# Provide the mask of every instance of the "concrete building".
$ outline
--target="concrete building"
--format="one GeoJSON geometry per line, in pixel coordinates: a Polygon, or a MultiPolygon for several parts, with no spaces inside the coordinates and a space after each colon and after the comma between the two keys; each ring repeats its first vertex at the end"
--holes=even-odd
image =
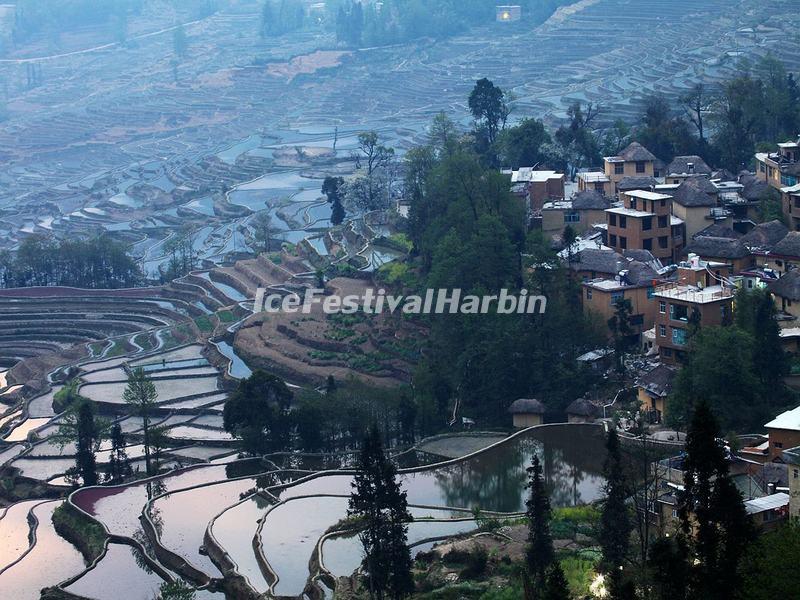
{"type": "Polygon", "coordinates": [[[636,380],[637,396],[641,411],[650,423],[661,423],[667,415],[667,399],[672,390],[674,379],[678,370],[666,364],[659,364],[636,380]]]}
{"type": "Polygon", "coordinates": [[[696,176],[684,180],[672,194],[672,214],[684,222],[685,240],[691,240],[695,234],[717,221],[724,221],[728,219],[727,212],[719,206],[718,201],[719,189],[706,178],[696,176]]]}
{"type": "Polygon", "coordinates": [[[800,446],[784,450],[783,457],[788,466],[788,479],[789,495],[790,499],[789,504],[789,516],[796,518],[800,518],[800,446]]]}
{"type": "Polygon", "coordinates": [[[700,176],[710,177],[712,173],[711,169],[700,156],[694,155],[688,155],[686,156],[676,156],[669,164],[666,168],[665,177],[665,183],[672,184],[679,184],[689,178],[700,176]]]}
{"type": "Polygon", "coordinates": [[[779,191],[783,188],[795,186],[800,182],[800,138],[796,139],[777,144],[777,151],[770,153],[759,153],[755,155],[757,166],[757,177],[779,191]]]}
{"type": "Polygon", "coordinates": [[[617,185],[623,178],[631,176],[641,177],[645,176],[650,177],[655,177],[655,164],[658,159],[648,150],[643,146],[637,142],[633,142],[617,156],[604,157],[604,172],[614,185],[614,191],[617,192],[617,185]]]}
{"type": "Polygon", "coordinates": [[[623,269],[613,276],[588,280],[583,282],[582,287],[583,308],[585,313],[595,317],[602,323],[606,323],[614,314],[619,301],[629,301],[631,308],[630,323],[633,334],[638,335],[654,326],[657,306],[653,296],[655,287],[660,281],[657,272],[648,265],[638,261],[632,260],[619,264],[623,269]]]}
{"type": "Polygon", "coordinates": [[[623,207],[606,209],[608,233],[608,245],[619,252],[629,249],[640,249],[650,251],[656,258],[672,260],[674,253],[674,244],[672,232],[671,205],[671,196],[647,191],[635,190],[621,194],[623,201],[623,207]]]}
{"type": "Polygon", "coordinates": [[[681,359],[687,350],[690,327],[714,326],[727,323],[731,319],[734,290],[730,287],[719,285],[700,287],[675,283],[671,283],[657,287],[654,292],[657,309],[655,320],[657,342],[662,362],[672,364],[681,359]]]}
{"type": "Polygon", "coordinates": [[[565,179],[563,174],[546,170],[536,170],[530,167],[522,167],[516,170],[503,170],[502,172],[511,177],[512,188],[519,195],[527,199],[527,207],[530,212],[538,213],[546,202],[556,201],[565,199],[565,179]]]}
{"type": "Polygon", "coordinates": [[[769,460],[773,461],[781,457],[784,450],[800,446],[800,405],[797,408],[780,414],[774,419],[765,425],[769,438],[769,460]]]}
{"type": "Polygon", "coordinates": [[[794,231],[800,231],[800,184],[780,188],[782,207],[782,211],[790,225],[790,228],[794,231]]]}
{"type": "Polygon", "coordinates": [[[733,275],[750,268],[755,265],[755,259],[740,239],[736,239],[708,236],[697,236],[685,249],[686,253],[695,255],[705,262],[728,264],[733,275]]]}
{"type": "Polygon", "coordinates": [[[585,190],[574,195],[572,200],[546,202],[541,209],[542,221],[542,232],[549,237],[562,233],[567,225],[571,226],[579,235],[596,224],[606,224],[605,210],[611,207],[611,200],[594,190],[585,190]]]}
{"type": "Polygon", "coordinates": [[[599,192],[607,197],[612,197],[616,194],[614,184],[608,176],[602,171],[591,171],[587,172],[581,172],[577,173],[578,192],[593,190],[599,192]]]}

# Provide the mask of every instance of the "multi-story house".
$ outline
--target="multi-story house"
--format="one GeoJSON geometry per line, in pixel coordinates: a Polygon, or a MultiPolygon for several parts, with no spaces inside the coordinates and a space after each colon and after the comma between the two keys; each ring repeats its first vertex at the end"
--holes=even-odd
{"type": "Polygon", "coordinates": [[[547,170],[536,170],[531,167],[522,167],[516,170],[502,170],[503,174],[510,175],[511,179],[512,189],[516,194],[526,199],[528,211],[535,213],[541,210],[544,203],[550,201],[561,200],[565,199],[565,178],[563,174],[547,170]]]}
{"type": "Polygon", "coordinates": [[[671,211],[671,196],[642,190],[635,190],[622,194],[623,206],[606,210],[608,234],[608,246],[621,253],[628,249],[640,249],[650,251],[656,258],[672,260],[674,252],[671,211]]]}
{"type": "Polygon", "coordinates": [[[777,190],[786,187],[796,186],[800,181],[800,137],[798,140],[779,143],[777,152],[767,153],[757,153],[755,156],[757,164],[757,177],[777,190]]]}
{"type": "Polygon", "coordinates": [[[781,188],[782,210],[790,226],[790,229],[794,231],[800,231],[800,184],[789,186],[781,188]]]}
{"type": "Polygon", "coordinates": [[[577,173],[578,192],[592,190],[596,191],[607,197],[613,197],[615,193],[614,183],[611,180],[603,171],[588,171],[577,173]]]}
{"type": "Polygon", "coordinates": [[[542,220],[542,232],[547,236],[552,236],[562,233],[566,226],[571,226],[576,233],[582,233],[596,224],[605,224],[606,220],[605,212],[611,205],[610,200],[601,193],[591,189],[576,193],[571,200],[548,202],[544,204],[541,212],[542,220]]]}
{"type": "Polygon", "coordinates": [[[734,293],[733,288],[725,285],[700,286],[677,283],[670,283],[655,288],[654,297],[657,304],[657,310],[655,319],[656,341],[662,362],[671,364],[680,360],[687,350],[691,328],[697,327],[721,325],[727,323],[731,316],[734,293]]]}
{"type": "Polygon", "coordinates": [[[604,157],[604,173],[613,182],[615,194],[618,190],[617,186],[624,177],[655,177],[655,165],[658,161],[657,157],[638,142],[633,142],[628,146],[617,156],[604,157]]]}
{"type": "Polygon", "coordinates": [[[712,173],[711,169],[700,156],[694,155],[689,155],[685,156],[676,156],[666,168],[665,178],[665,182],[669,184],[679,184],[689,178],[699,176],[710,177],[712,173]]]}
{"type": "Polygon", "coordinates": [[[718,206],[718,189],[707,177],[696,177],[686,178],[672,193],[672,214],[682,220],[685,226],[685,239],[690,240],[700,231],[704,229],[713,222],[728,219],[727,211],[718,206]]]}

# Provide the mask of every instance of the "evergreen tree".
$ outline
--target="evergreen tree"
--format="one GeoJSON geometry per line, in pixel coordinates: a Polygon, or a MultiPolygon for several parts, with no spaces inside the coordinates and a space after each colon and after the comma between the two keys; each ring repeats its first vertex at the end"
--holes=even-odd
{"type": "Polygon", "coordinates": [[[687,438],[684,465],[684,490],[679,493],[679,514],[682,533],[689,539],[691,569],[690,590],[693,597],[713,599],[731,598],[738,587],[741,576],[739,564],[748,544],[753,537],[752,525],[745,510],[741,495],[730,477],[726,451],[719,441],[719,426],[707,402],[702,401],[696,406],[687,438]]]}
{"type": "Polygon", "coordinates": [[[364,527],[359,535],[364,553],[363,566],[371,597],[380,600],[387,596],[396,600],[406,596],[415,589],[411,572],[412,561],[407,541],[407,526],[412,519],[407,507],[406,492],[402,491],[395,467],[385,455],[378,427],[372,426],[366,436],[359,455],[358,470],[352,485],[353,491],[350,498],[348,514],[359,518],[364,527]]]}
{"type": "Polygon", "coordinates": [[[602,566],[609,577],[611,597],[616,599],[622,597],[622,570],[628,555],[632,525],[626,501],[628,492],[621,454],[620,445],[616,430],[612,428],[608,434],[606,443],[607,455],[604,465],[605,489],[605,497],[600,521],[599,540],[602,552],[602,566]]]}
{"type": "Polygon", "coordinates": [[[153,475],[150,452],[151,448],[150,435],[150,417],[157,400],[158,395],[154,384],[141,367],[129,371],[127,386],[123,393],[123,400],[129,405],[133,407],[135,411],[142,419],[143,442],[145,458],[146,472],[148,476],[153,475]]]}
{"type": "Polygon", "coordinates": [[[337,390],[337,386],[336,381],[333,374],[329,374],[327,378],[326,385],[326,395],[330,397],[334,395],[337,390]]]}
{"type": "Polygon", "coordinates": [[[528,533],[526,555],[527,574],[530,579],[533,589],[541,589],[546,583],[548,570],[555,561],[555,553],[549,525],[551,517],[551,510],[548,492],[545,487],[542,471],[538,456],[534,455],[531,466],[527,469],[529,494],[526,503],[526,511],[528,522],[528,533]]]}
{"type": "Polygon", "coordinates": [[[82,402],[78,409],[77,418],[77,437],[76,468],[85,486],[97,485],[98,481],[95,453],[99,439],[99,433],[95,423],[94,409],[92,402],[82,402]]]}
{"type": "Polygon", "coordinates": [[[647,565],[650,572],[649,581],[654,600],[686,600],[688,591],[688,582],[690,569],[689,562],[689,550],[684,536],[678,535],[671,537],[661,537],[651,543],[647,560],[647,565]]]}
{"type": "Polygon", "coordinates": [[[111,427],[110,436],[112,445],[106,475],[106,481],[115,484],[121,483],[124,479],[132,474],[132,471],[125,448],[125,437],[118,422],[111,427]]]}
{"type": "Polygon", "coordinates": [[[614,314],[608,321],[608,325],[611,332],[612,332],[617,369],[618,373],[623,373],[625,369],[624,360],[624,355],[631,345],[631,337],[633,333],[631,322],[632,305],[629,299],[621,298],[614,303],[615,309],[614,314]]]}
{"type": "Polygon", "coordinates": [[[236,390],[225,404],[223,414],[223,422],[226,430],[241,440],[244,451],[254,454],[262,454],[267,452],[285,450],[288,445],[290,434],[290,423],[288,412],[293,396],[283,380],[257,369],[249,378],[241,380],[236,390]]]}
{"type": "Polygon", "coordinates": [[[562,569],[558,561],[554,561],[552,565],[547,572],[545,586],[543,592],[540,596],[541,600],[570,600],[571,596],[566,578],[562,569]]]}

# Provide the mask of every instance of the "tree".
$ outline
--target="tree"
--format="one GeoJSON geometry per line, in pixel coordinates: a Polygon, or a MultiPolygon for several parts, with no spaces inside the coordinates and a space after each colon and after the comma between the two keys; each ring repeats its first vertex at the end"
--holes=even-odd
{"type": "Polygon", "coordinates": [[[782,525],[779,529],[765,534],[747,548],[742,571],[744,578],[738,598],[750,600],[772,600],[776,598],[790,598],[797,595],[796,581],[787,575],[796,569],[796,557],[800,556],[800,522],[794,520],[782,525]]]}
{"type": "Polygon", "coordinates": [[[327,396],[331,397],[335,394],[337,390],[337,386],[336,381],[333,374],[329,374],[326,381],[326,392],[325,392],[327,396]]]}
{"type": "Polygon", "coordinates": [[[365,436],[359,456],[358,470],[354,478],[349,504],[348,515],[358,518],[363,527],[359,535],[364,553],[363,566],[371,597],[380,600],[387,596],[394,599],[403,598],[413,591],[414,585],[411,570],[412,563],[407,540],[407,526],[412,519],[407,507],[406,492],[402,491],[397,478],[396,468],[386,456],[378,429],[374,425],[365,436]]]}
{"type": "Polygon", "coordinates": [[[619,440],[615,429],[611,428],[607,436],[606,445],[607,454],[603,470],[605,481],[605,495],[602,510],[598,537],[602,553],[602,565],[609,578],[611,598],[617,599],[622,597],[622,571],[628,557],[632,525],[627,505],[628,490],[621,453],[619,440]]]}
{"type": "Polygon", "coordinates": [[[195,600],[196,596],[196,590],[181,580],[174,580],[176,581],[165,582],[160,585],[159,592],[157,600],[195,600]]]}
{"type": "Polygon", "coordinates": [[[267,452],[286,449],[289,438],[289,420],[287,413],[292,400],[292,393],[282,380],[261,370],[256,370],[249,378],[241,380],[237,388],[225,405],[223,413],[223,422],[225,429],[240,440],[245,451],[255,454],[262,454],[267,452]]]}
{"type": "Polygon", "coordinates": [[[765,393],[753,368],[754,342],[752,336],[737,327],[715,327],[707,326],[702,328],[689,340],[689,349],[684,366],[678,373],[668,402],[667,421],[672,427],[685,428],[688,424],[694,406],[701,400],[708,401],[725,429],[763,424],[769,397],[765,393]]]}
{"type": "Polygon", "coordinates": [[[384,208],[388,205],[392,182],[392,169],[394,154],[394,149],[381,144],[377,131],[361,132],[358,136],[358,150],[353,156],[358,174],[344,184],[344,195],[349,205],[360,210],[369,211],[384,208]]]}
{"type": "Polygon", "coordinates": [[[468,105],[480,132],[485,136],[489,146],[494,145],[498,134],[504,127],[510,112],[505,93],[485,77],[477,81],[469,96],[468,105]]]}
{"type": "Polygon", "coordinates": [[[81,396],[77,395],[72,403],[66,408],[66,414],[60,423],[53,440],[62,448],[69,444],[75,444],[75,466],[67,470],[67,479],[75,483],[82,481],[84,485],[96,485],[98,481],[96,462],[96,454],[102,440],[103,433],[107,427],[106,423],[95,416],[94,406],[91,401],[81,396]]]}
{"type": "Polygon", "coordinates": [[[680,102],[690,120],[695,126],[697,130],[701,146],[706,144],[705,129],[705,116],[710,110],[710,99],[703,83],[697,83],[687,92],[681,96],[680,102]]]}
{"type": "Polygon", "coordinates": [[[256,242],[261,248],[261,252],[266,253],[270,251],[272,243],[272,239],[277,230],[272,223],[272,218],[269,212],[265,210],[257,213],[252,225],[254,234],[254,238],[256,242]]]}
{"type": "Polygon", "coordinates": [[[326,196],[328,201],[331,206],[331,223],[335,226],[340,225],[344,220],[346,214],[343,204],[343,199],[342,190],[344,183],[344,179],[340,177],[327,176],[324,180],[322,187],[322,193],[326,196]]]}
{"type": "Polygon", "coordinates": [[[684,489],[678,493],[678,510],[682,533],[689,541],[690,557],[690,570],[689,587],[692,597],[715,599],[730,599],[739,587],[741,576],[740,563],[748,545],[754,536],[751,522],[745,510],[741,495],[730,476],[726,451],[719,440],[719,427],[708,403],[702,400],[695,407],[686,442],[686,455],[683,466],[684,478],[684,489]]]}
{"type": "Polygon", "coordinates": [[[655,600],[687,600],[688,582],[690,573],[689,558],[689,550],[684,537],[679,535],[671,537],[660,537],[652,542],[647,559],[647,563],[650,573],[649,581],[655,600]]]}
{"type": "Polygon", "coordinates": [[[569,168],[572,179],[579,168],[599,164],[601,159],[599,144],[597,137],[593,130],[593,123],[598,114],[598,110],[592,103],[588,103],[585,108],[580,102],[575,102],[568,108],[567,113],[569,123],[560,127],[556,132],[554,137],[559,147],[559,152],[565,164],[561,165],[565,172],[569,168]]]}
{"type": "Polygon", "coordinates": [[[776,319],[777,312],[772,295],[766,290],[759,289],[749,290],[742,288],[737,292],[736,299],[735,324],[753,337],[755,350],[753,357],[754,370],[763,386],[771,387],[773,392],[775,387],[783,388],[782,378],[789,373],[789,360],[783,349],[780,336],[780,328],[776,319]]]}
{"type": "Polygon", "coordinates": [[[128,380],[126,388],[123,393],[123,400],[134,409],[135,413],[142,418],[143,444],[144,448],[146,472],[148,476],[153,475],[150,452],[151,448],[150,435],[150,422],[151,414],[156,405],[158,394],[154,384],[142,368],[140,367],[128,371],[128,380]]]}
{"type": "Polygon", "coordinates": [[[82,479],[84,486],[96,485],[98,481],[95,452],[99,443],[99,432],[96,427],[93,406],[92,402],[84,402],[79,405],[77,416],[77,437],[76,468],[82,479]]]}
{"type": "Polygon", "coordinates": [[[564,574],[563,570],[558,562],[554,561],[547,573],[545,586],[540,600],[570,600],[571,596],[566,578],[564,574]]]}
{"type": "Polygon", "coordinates": [[[188,42],[185,30],[184,31],[183,25],[178,25],[173,31],[173,49],[176,57],[181,59],[186,57],[188,49],[188,42]]]}
{"type": "Polygon", "coordinates": [[[634,333],[631,322],[632,305],[630,299],[620,298],[614,304],[614,314],[608,321],[608,325],[613,337],[615,354],[618,372],[623,373],[625,368],[624,361],[624,354],[631,346],[633,342],[631,338],[634,333]]]}
{"type": "Polygon", "coordinates": [[[548,159],[545,148],[552,141],[541,120],[529,119],[523,119],[520,123],[501,132],[498,137],[499,154],[503,165],[513,168],[539,166],[548,159]]]}
{"type": "Polygon", "coordinates": [[[125,448],[126,443],[124,434],[119,423],[115,423],[110,430],[111,448],[108,466],[106,472],[106,481],[113,484],[117,484],[121,483],[132,474],[132,471],[125,448]]]}
{"type": "Polygon", "coordinates": [[[544,587],[547,580],[548,571],[555,560],[555,553],[549,525],[551,517],[551,512],[549,495],[545,487],[542,471],[538,456],[534,455],[530,466],[527,470],[528,476],[528,498],[526,502],[526,513],[528,521],[528,533],[526,553],[526,560],[527,574],[534,589],[544,587]]]}

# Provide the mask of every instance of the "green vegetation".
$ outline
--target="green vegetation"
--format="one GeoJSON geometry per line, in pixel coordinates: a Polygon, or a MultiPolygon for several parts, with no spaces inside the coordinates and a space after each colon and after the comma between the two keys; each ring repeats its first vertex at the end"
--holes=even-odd
{"type": "Polygon", "coordinates": [[[260,370],[256,370],[249,378],[243,379],[224,406],[223,419],[225,429],[240,440],[243,450],[255,454],[262,454],[272,451],[282,451],[288,446],[291,423],[288,411],[292,398],[292,393],[283,381],[260,370]]]}
{"type": "Polygon", "coordinates": [[[53,511],[52,520],[57,533],[72,543],[80,550],[87,562],[93,561],[103,553],[107,536],[106,532],[100,524],[92,520],[64,502],[53,511]]]}
{"type": "Polygon", "coordinates": [[[202,333],[208,333],[214,330],[214,324],[208,316],[204,315],[193,319],[198,328],[202,333]]]}
{"type": "Polygon", "coordinates": [[[236,316],[229,310],[222,310],[217,313],[217,317],[221,323],[232,323],[237,320],[236,316]]]}
{"type": "Polygon", "coordinates": [[[752,600],[770,600],[774,598],[789,598],[796,594],[796,581],[787,574],[794,572],[796,562],[795,557],[800,556],[800,524],[795,520],[781,526],[778,530],[763,535],[753,544],[748,547],[744,560],[742,570],[744,577],[740,597],[752,600]]]}
{"type": "Polygon", "coordinates": [[[142,275],[135,260],[128,256],[124,246],[113,241],[106,235],[87,240],[64,240],[58,241],[42,236],[35,235],[25,238],[16,253],[0,252],[0,287],[63,286],[97,289],[108,289],[138,286],[142,281],[142,275]]]}
{"type": "Polygon", "coordinates": [[[668,419],[673,426],[686,427],[694,406],[701,399],[709,402],[725,431],[760,427],[769,417],[790,404],[792,398],[781,378],[789,372],[790,366],[781,346],[778,325],[774,318],[776,310],[771,295],[764,290],[740,291],[736,299],[736,318],[732,325],[720,327],[703,327],[691,338],[686,362],[678,374],[672,394],[669,400],[668,419]]]}
{"type": "Polygon", "coordinates": [[[158,395],[154,384],[141,367],[129,371],[127,386],[123,393],[123,401],[130,406],[138,416],[142,417],[143,425],[142,430],[146,469],[148,477],[154,474],[153,466],[151,460],[151,433],[150,420],[157,401],[158,395]]]}
{"type": "Polygon", "coordinates": [[[407,505],[406,492],[402,491],[394,463],[386,456],[377,426],[372,426],[363,440],[353,484],[353,491],[349,501],[348,516],[360,518],[364,527],[359,535],[364,555],[362,567],[371,598],[380,600],[385,596],[398,600],[410,594],[415,589],[411,572],[412,562],[407,539],[408,523],[413,520],[407,505]]]}
{"type": "Polygon", "coordinates": [[[86,401],[88,400],[77,392],[81,382],[79,378],[73,378],[66,383],[63,388],[54,394],[53,399],[53,409],[57,414],[62,412],[78,402],[86,401]]]}

